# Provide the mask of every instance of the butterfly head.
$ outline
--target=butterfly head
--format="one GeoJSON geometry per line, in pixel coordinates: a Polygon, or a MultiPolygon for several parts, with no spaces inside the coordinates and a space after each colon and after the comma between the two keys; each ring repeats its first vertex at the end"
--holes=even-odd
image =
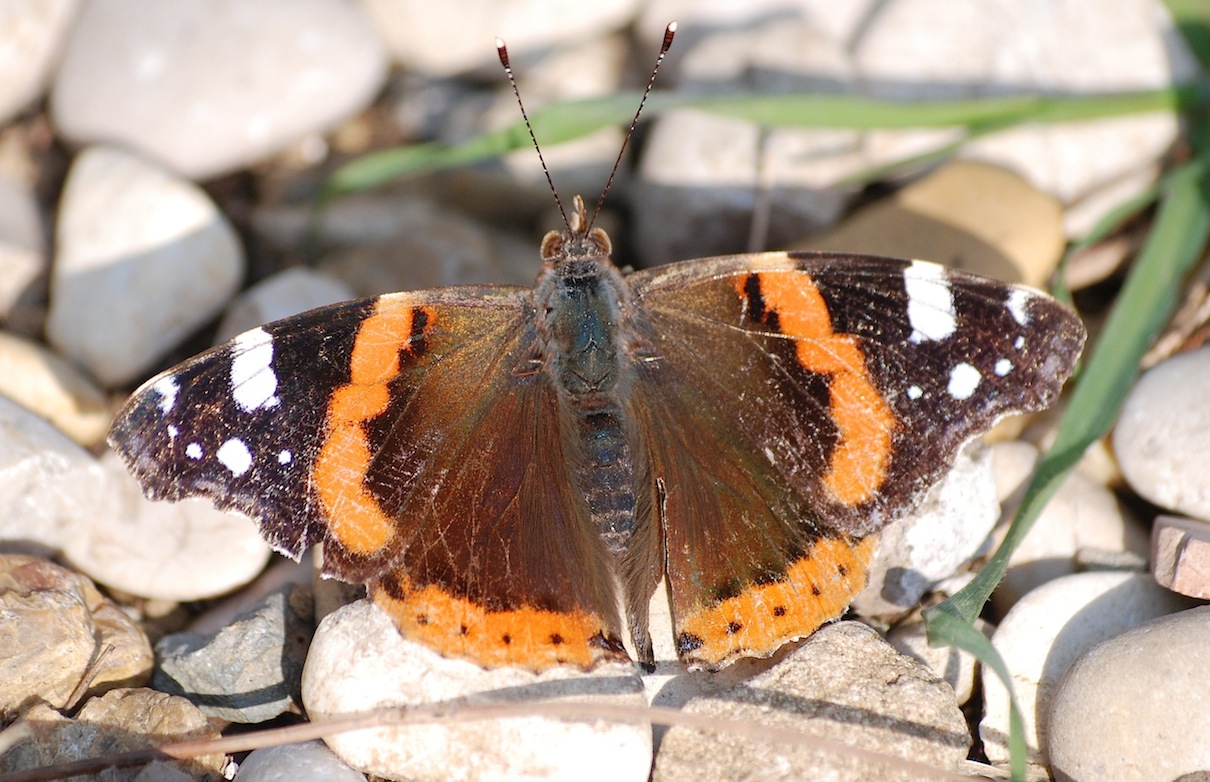
{"type": "Polygon", "coordinates": [[[586,218],[585,206],[581,197],[576,195],[573,202],[573,208],[564,231],[549,231],[542,240],[540,252],[545,268],[567,270],[578,265],[578,262],[588,262],[591,266],[600,263],[601,258],[608,259],[612,251],[611,241],[603,229],[590,225],[586,218]]]}

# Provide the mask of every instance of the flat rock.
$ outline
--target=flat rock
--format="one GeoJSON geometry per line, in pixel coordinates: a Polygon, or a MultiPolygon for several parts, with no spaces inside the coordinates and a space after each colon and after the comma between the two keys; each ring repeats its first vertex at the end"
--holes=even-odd
{"type": "Polygon", "coordinates": [[[1210,607],[1202,606],[1153,620],[1092,647],[1073,664],[1055,694],[1050,714],[1048,741],[1051,767],[1058,781],[1109,779],[1124,782],[1152,780],[1203,779],[1210,766],[1210,699],[1210,650],[1205,642],[1210,632],[1210,607]]]}
{"type": "Polygon", "coordinates": [[[243,254],[233,229],[201,189],[129,153],[108,147],[93,147],[80,154],[72,165],[61,199],[57,230],[57,252],[51,282],[51,303],[46,333],[50,341],[62,353],[91,371],[104,385],[114,386],[140,379],[159,358],[224,307],[243,277],[243,254]]]}
{"type": "Polygon", "coordinates": [[[55,708],[74,707],[76,700],[116,687],[144,684],[151,678],[152,652],[146,636],[117,606],[102,596],[88,579],[40,558],[13,554],[0,554],[0,643],[0,718],[10,719],[35,702],[43,702],[55,708]]]}
{"type": "Polygon", "coordinates": [[[49,78],[65,38],[70,30],[80,4],[79,0],[4,0],[0,5],[0,104],[0,123],[6,123],[41,94],[49,78]]]}
{"type": "Polygon", "coordinates": [[[327,615],[316,632],[303,674],[303,698],[308,713],[317,723],[327,716],[391,706],[513,704],[532,704],[535,716],[494,720],[452,720],[435,724],[403,725],[333,735],[325,739],[340,758],[359,770],[396,780],[507,780],[535,778],[597,780],[646,780],[651,767],[652,733],[647,723],[580,722],[541,718],[541,701],[629,705],[640,709],[645,706],[642,683],[630,665],[604,665],[587,674],[571,668],[556,668],[539,675],[512,668],[485,670],[469,662],[445,658],[403,638],[388,617],[370,602],[362,600],[327,615]]]}
{"type": "MultiPolygon", "coordinates": [[[[1024,733],[1031,762],[1045,764],[1047,727],[1052,698],[1060,680],[1076,660],[1095,645],[1150,620],[1192,607],[1193,601],[1163,589],[1147,574],[1112,572],[1090,572],[1066,576],[1050,582],[1024,596],[1001,621],[991,639],[1008,669],[1024,723],[1024,733]]],[[[1007,693],[996,674],[985,668],[982,677],[985,713],[979,729],[988,759],[995,763],[1006,763],[1009,715],[1007,693]]]]}
{"type": "MultiPolygon", "coordinates": [[[[42,703],[29,709],[16,724],[26,726],[31,735],[0,756],[0,772],[10,772],[92,758],[126,751],[145,750],[172,740],[218,739],[219,735],[200,711],[185,699],[147,689],[135,688],[114,690],[87,702],[74,718],[68,719],[42,703]]],[[[228,761],[222,753],[173,762],[169,765],[188,774],[189,779],[219,782],[228,761]]],[[[134,780],[139,772],[134,769],[112,779],[134,780]]]]}
{"type": "Polygon", "coordinates": [[[73,365],[41,344],[6,332],[0,332],[0,393],[49,421],[74,441],[86,447],[97,446],[103,441],[111,420],[111,413],[107,399],[99,388],[73,365]]]}
{"type": "Polygon", "coordinates": [[[1210,408],[1206,404],[1204,389],[1210,386],[1210,348],[1205,347],[1173,356],[1145,372],[1136,383],[1124,403],[1113,435],[1114,449],[1124,478],[1138,494],[1156,504],[1182,514],[1210,521],[1210,408]]]}
{"type": "Polygon", "coordinates": [[[232,623],[211,636],[185,632],[165,636],[156,645],[157,664],[153,684],[157,690],[186,697],[206,714],[229,722],[248,723],[265,722],[287,712],[299,713],[301,709],[300,679],[311,633],[311,605],[309,589],[287,586],[272,593],[251,610],[236,617],[232,623]]]}
{"type": "Polygon", "coordinates": [[[71,144],[113,143],[135,149],[188,177],[198,179],[214,177],[254,163],[310,135],[328,131],[369,104],[386,78],[387,57],[368,20],[355,5],[334,0],[305,0],[284,4],[268,0],[248,0],[233,5],[162,3],[151,0],[100,0],[86,4],[66,46],[49,103],[59,134],[71,144]]]}
{"type": "Polygon", "coordinates": [[[1210,600],[1210,523],[1195,520],[1162,515],[1155,519],[1152,530],[1151,563],[1152,574],[1160,585],[1177,593],[1203,600],[1210,600]]]}
{"type": "Polygon", "coordinates": [[[719,720],[713,730],[676,726],[667,731],[657,754],[653,782],[691,778],[789,780],[814,779],[845,780],[916,780],[937,772],[955,772],[964,762],[971,740],[951,689],[918,661],[897,652],[871,629],[857,622],[839,622],[822,628],[768,670],[729,689],[691,700],[683,709],[688,715],[719,720]]]}
{"type": "Polygon", "coordinates": [[[859,615],[890,620],[912,609],[929,589],[942,580],[951,576],[980,553],[999,517],[990,450],[980,442],[973,441],[960,451],[953,468],[928,494],[922,504],[908,516],[889,526],[880,535],[878,551],[870,570],[869,584],[853,601],[852,607],[859,615]]]}

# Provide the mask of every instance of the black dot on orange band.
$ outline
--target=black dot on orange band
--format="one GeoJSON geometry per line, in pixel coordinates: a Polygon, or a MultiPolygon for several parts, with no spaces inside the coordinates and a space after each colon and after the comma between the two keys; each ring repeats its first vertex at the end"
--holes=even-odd
{"type": "Polygon", "coordinates": [[[848,573],[848,569],[846,565],[840,563],[837,567],[838,574],[842,577],[846,577],[848,573]]]}
{"type": "Polygon", "coordinates": [[[782,605],[778,605],[773,608],[772,612],[775,617],[781,617],[786,615],[787,611],[786,607],[782,605]]]}
{"type": "Polygon", "coordinates": [[[469,629],[467,625],[463,624],[460,627],[460,634],[465,636],[469,633],[469,629]]]}
{"type": "Polygon", "coordinates": [[[728,624],[726,630],[727,634],[734,634],[739,632],[743,627],[742,623],[733,621],[728,624]]]}
{"type": "Polygon", "coordinates": [[[556,632],[549,637],[549,642],[553,645],[560,645],[564,643],[564,637],[556,632]]]}
{"type": "Polygon", "coordinates": [[[425,614],[418,614],[415,618],[414,623],[420,626],[425,626],[429,624],[430,620],[429,616],[425,614]]]}
{"type": "Polygon", "coordinates": [[[811,591],[813,595],[817,597],[821,595],[821,591],[817,584],[813,583],[811,585],[811,591]]]}
{"type": "Polygon", "coordinates": [[[506,645],[510,645],[512,640],[510,634],[504,634],[501,638],[502,643],[506,645]]]}

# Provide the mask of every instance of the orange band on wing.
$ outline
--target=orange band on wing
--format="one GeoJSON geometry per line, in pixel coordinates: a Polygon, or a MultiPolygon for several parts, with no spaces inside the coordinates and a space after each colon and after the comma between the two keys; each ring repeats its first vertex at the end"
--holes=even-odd
{"type": "MultiPolygon", "coordinates": [[[[364,483],[371,461],[370,447],[363,424],[386,411],[390,400],[388,383],[399,374],[400,354],[411,349],[415,310],[409,306],[371,315],[363,322],[356,335],[351,356],[350,383],[337,389],[330,398],[327,419],[327,437],[316,459],[312,478],[328,521],[328,529],[341,546],[357,556],[371,555],[388,546],[395,533],[395,522],[384,513],[364,483]]],[[[427,325],[433,323],[433,312],[424,309],[427,325]]]]}
{"type": "Polygon", "coordinates": [[[819,539],[807,554],[791,565],[783,580],[765,584],[752,584],[738,595],[710,607],[704,607],[676,619],[678,649],[684,662],[714,668],[723,666],[742,656],[768,657],[788,641],[807,636],[823,624],[841,615],[854,597],[865,586],[869,565],[876,549],[876,535],[857,541],[846,539],[819,539]]]}
{"type": "Polygon", "coordinates": [[[587,669],[605,660],[625,661],[629,659],[618,639],[608,639],[600,619],[585,611],[558,612],[525,607],[513,610],[491,611],[470,601],[456,597],[433,585],[413,589],[405,575],[397,573],[386,577],[393,580],[390,590],[380,581],[370,585],[369,595],[391,617],[404,637],[427,646],[444,655],[466,659],[487,668],[513,666],[538,671],[558,665],[575,665],[587,669]]]}
{"type": "MultiPolygon", "coordinates": [[[[776,311],[780,334],[796,339],[796,357],[801,366],[811,372],[830,375],[830,412],[839,432],[839,442],[834,450],[824,482],[837,501],[850,506],[866,501],[879,489],[886,475],[896,420],[892,410],[869,378],[865,359],[854,336],[835,333],[825,300],[808,275],[797,271],[763,271],[756,274],[766,309],[776,311]]],[[[736,280],[736,289],[741,297],[747,297],[747,278],[736,280]]]]}

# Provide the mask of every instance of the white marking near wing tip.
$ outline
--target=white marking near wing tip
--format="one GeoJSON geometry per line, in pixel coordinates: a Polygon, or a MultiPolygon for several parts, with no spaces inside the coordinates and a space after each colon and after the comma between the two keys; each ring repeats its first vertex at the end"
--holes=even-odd
{"type": "Polygon", "coordinates": [[[944,267],[924,261],[913,261],[904,271],[905,290],[908,296],[908,318],[914,332],[908,337],[912,343],[942,340],[953,334],[956,328],[956,316],[952,289],[944,267]]]}
{"type": "Polygon", "coordinates": [[[252,464],[252,456],[246,444],[238,438],[231,438],[224,442],[216,453],[217,459],[232,472],[234,476],[239,477],[246,473],[252,464]]]}
{"type": "Polygon", "coordinates": [[[278,457],[279,464],[284,465],[289,464],[292,460],[293,456],[291,450],[285,449],[279,452],[278,457]]]}
{"type": "Polygon", "coordinates": [[[174,425],[170,424],[166,426],[166,430],[170,440],[175,440],[179,433],[178,428],[174,425]]]}
{"type": "Polygon", "coordinates": [[[272,336],[263,328],[256,328],[235,337],[233,341],[230,375],[230,383],[232,396],[238,406],[245,412],[252,412],[260,408],[275,406],[279,401],[275,394],[279,381],[272,367],[274,350],[272,336]]]}
{"type": "Polygon", "coordinates": [[[1020,325],[1024,326],[1028,325],[1030,318],[1027,308],[1027,303],[1032,297],[1029,292],[1021,288],[1014,288],[1010,294],[1006,302],[1007,308],[1012,315],[1015,321],[1020,325]]]}
{"type": "Polygon", "coordinates": [[[908,398],[913,401],[918,400],[923,396],[923,390],[918,385],[912,385],[907,388],[906,391],[908,398]]]}
{"type": "Polygon", "coordinates": [[[1014,348],[1018,350],[1024,348],[1025,340],[1023,336],[1018,336],[1014,342],[1014,348]]]}
{"type": "Polygon", "coordinates": [[[158,408],[163,415],[169,414],[174,407],[179,390],[179,385],[174,377],[170,376],[165,376],[156,382],[153,387],[159,396],[158,408]]]}
{"type": "Polygon", "coordinates": [[[982,376],[978,369],[968,363],[964,362],[955,366],[951,371],[947,390],[951,397],[958,400],[964,400],[970,398],[982,380],[982,376]]]}
{"type": "Polygon", "coordinates": [[[187,457],[194,460],[198,460],[202,459],[204,452],[201,445],[196,442],[191,442],[186,446],[185,453],[187,457]]]}
{"type": "Polygon", "coordinates": [[[1002,377],[1008,374],[1014,367],[1013,363],[1009,359],[1003,358],[998,360],[994,366],[994,371],[996,375],[1002,377]]]}

